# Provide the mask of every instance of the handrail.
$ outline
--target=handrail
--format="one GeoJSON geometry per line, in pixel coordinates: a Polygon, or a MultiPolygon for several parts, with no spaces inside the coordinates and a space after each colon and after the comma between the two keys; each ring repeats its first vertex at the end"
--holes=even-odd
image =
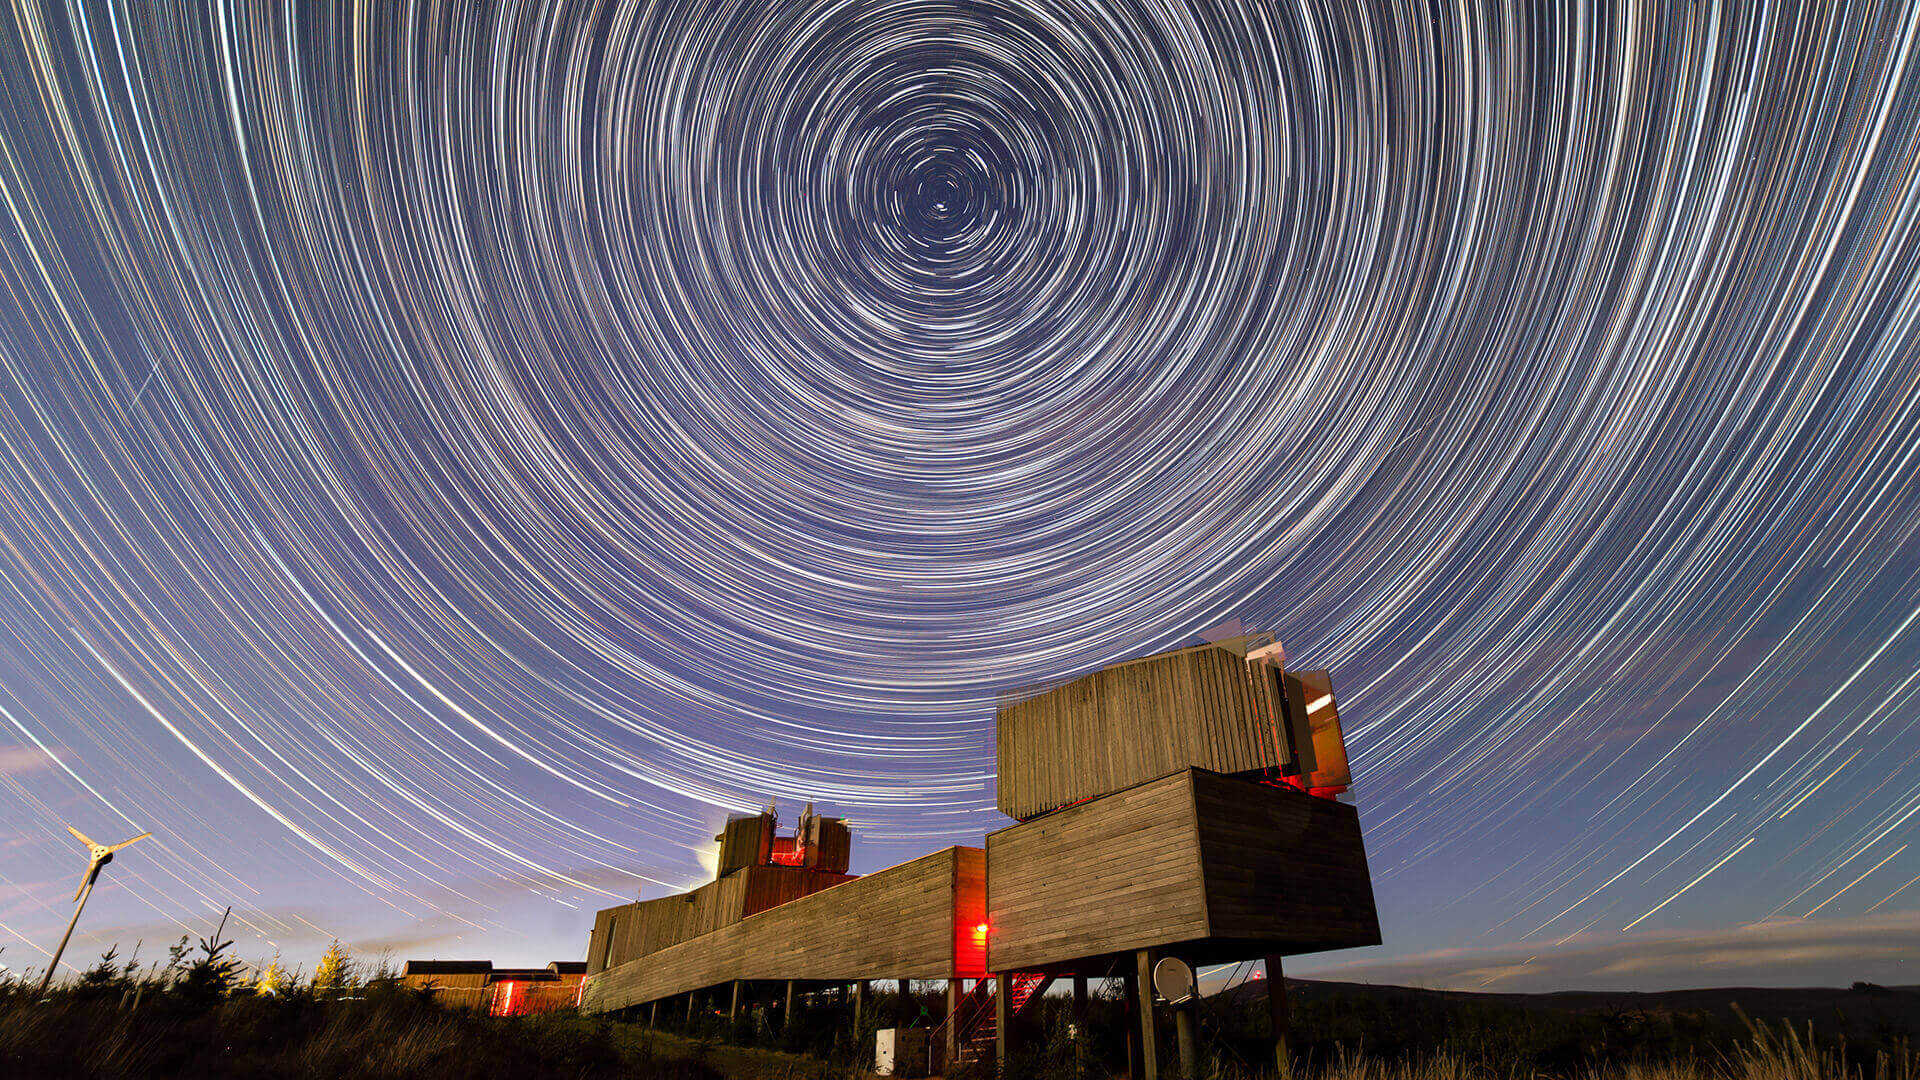
{"type": "MultiPolygon", "coordinates": [[[[977,979],[974,986],[961,997],[952,1011],[930,1031],[929,1042],[933,1052],[944,1053],[947,1032],[950,1025],[957,1034],[956,1043],[966,1046],[992,1011],[984,1006],[991,997],[994,980],[990,977],[977,979]]],[[[947,1062],[949,1068],[954,1062],[947,1062]]]]}

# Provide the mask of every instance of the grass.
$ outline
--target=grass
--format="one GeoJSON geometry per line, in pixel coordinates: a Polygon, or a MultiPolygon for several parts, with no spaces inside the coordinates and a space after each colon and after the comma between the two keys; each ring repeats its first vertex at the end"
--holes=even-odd
{"type": "MultiPolygon", "coordinates": [[[[513,1077],[834,1080],[862,1075],[877,1019],[896,1015],[892,995],[875,994],[865,1029],[856,1036],[845,997],[819,996],[782,1032],[751,1008],[734,1022],[706,1007],[676,1034],[649,1028],[634,1019],[563,1012],[501,1019],[439,1005],[429,994],[403,987],[387,971],[329,971],[320,979],[278,973],[264,994],[213,939],[193,959],[178,945],[166,966],[143,970],[109,956],[40,999],[26,982],[0,982],[0,1076],[191,1078],[500,1078],[513,1077]]],[[[1376,987],[1359,995],[1313,990],[1296,995],[1291,1038],[1298,1080],[1920,1080],[1920,1062],[1899,1031],[1812,1027],[1706,1014],[1568,1013],[1376,987]]],[[[1094,995],[1079,1045],[1068,1035],[1066,1002],[1047,997],[1003,1080],[1090,1080],[1125,1073],[1132,1019],[1116,995],[1094,995]]],[[[1270,1033],[1262,994],[1219,995],[1202,1003],[1199,1023],[1207,1080],[1271,1078],[1270,1033]]],[[[1165,1077],[1175,1074],[1171,1025],[1159,1035],[1165,1077]]],[[[907,1014],[938,1013],[937,998],[929,994],[908,1003],[907,1014]]],[[[991,1080],[990,1067],[955,1071],[955,1080],[991,1080]]]]}
{"type": "Polygon", "coordinates": [[[198,1080],[266,1076],[301,1078],[461,1077],[479,1079],[550,1075],[566,1077],[644,1077],[668,1080],[711,1080],[725,1075],[685,1043],[672,1045],[632,1025],[567,1012],[520,1018],[493,1018],[462,1010],[442,1009],[426,997],[401,988],[376,988],[332,1001],[305,992],[269,997],[241,994],[208,1003],[165,992],[144,996],[137,1010],[118,999],[62,993],[40,1003],[21,993],[0,1000],[0,1075],[30,1077],[189,1077],[198,1080]]]}
{"type": "Polygon", "coordinates": [[[710,1060],[712,1047],[664,1037],[635,1025],[569,1011],[504,1019],[441,1006],[427,993],[405,988],[386,967],[364,971],[341,953],[307,979],[269,965],[249,979],[217,932],[193,954],[183,937],[164,966],[119,961],[112,951],[82,975],[38,996],[30,979],[0,980],[0,1077],[188,1078],[202,1080],[269,1076],[291,1078],[411,1078],[627,1077],[666,1080],[714,1080],[727,1075],[710,1060]]]}
{"type": "MultiPolygon", "coordinates": [[[[1356,994],[1322,986],[1294,995],[1289,1043],[1299,1080],[1873,1080],[1920,1080],[1920,1055],[1908,1040],[1920,1023],[1920,993],[1890,999],[1896,1009],[1912,1002],[1906,1025],[1847,1025],[1825,1018],[1827,1034],[1816,1037],[1813,1023],[1749,1018],[1736,1004],[1721,1012],[1617,1009],[1571,1012],[1394,988],[1371,988],[1356,994]]],[[[1137,1021],[1117,997],[1096,995],[1090,1003],[1089,1041],[1078,1053],[1066,1033],[1066,1002],[1049,999],[1009,1073],[1034,1080],[1077,1080],[1086,1074],[1075,1061],[1091,1061],[1093,1075],[1116,1075],[1126,1068],[1125,1034],[1137,1021]]],[[[1273,1076],[1271,1026],[1263,985],[1255,984],[1248,993],[1220,995],[1201,1002],[1198,1018],[1205,1077],[1215,1080],[1248,1080],[1273,1076]]],[[[1174,1034],[1168,1021],[1158,1031],[1164,1076],[1172,1075],[1174,1034]]],[[[1860,1012],[1884,1011],[1887,1001],[1862,997],[1853,1005],[1860,1012]]]]}

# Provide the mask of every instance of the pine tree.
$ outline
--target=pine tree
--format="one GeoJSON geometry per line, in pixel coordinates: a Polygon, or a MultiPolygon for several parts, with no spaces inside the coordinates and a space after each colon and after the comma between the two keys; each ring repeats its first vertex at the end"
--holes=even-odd
{"type": "Polygon", "coordinates": [[[347,952],[336,939],[320,960],[313,975],[311,986],[314,991],[338,991],[350,988],[352,984],[351,962],[347,952]]]}
{"type": "Polygon", "coordinates": [[[276,995],[284,991],[287,980],[286,973],[281,969],[277,958],[261,971],[253,987],[257,995],[276,995]]]}
{"type": "Polygon", "coordinates": [[[230,913],[229,907],[211,938],[200,938],[199,945],[201,955],[188,965],[178,983],[180,994],[191,1000],[211,1001],[225,996],[233,990],[240,973],[241,964],[228,953],[234,942],[223,937],[224,926],[230,913]]]}

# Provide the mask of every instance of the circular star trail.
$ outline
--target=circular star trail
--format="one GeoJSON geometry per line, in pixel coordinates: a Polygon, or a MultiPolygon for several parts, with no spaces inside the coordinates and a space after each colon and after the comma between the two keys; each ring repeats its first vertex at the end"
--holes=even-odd
{"type": "Polygon", "coordinates": [[[156,829],[143,858],[116,865],[120,926],[173,926],[234,901],[261,941],[507,942],[572,956],[587,907],[689,881],[722,813],[812,798],[852,818],[871,866],[990,829],[993,695],[1169,645],[1232,618],[1278,632],[1296,661],[1334,670],[1390,939],[1409,947],[1913,908],[1916,876],[1916,520],[1917,15],[1896,5],[1525,8],[1100,0],[1007,2],[576,2],[15,7],[0,22],[0,615],[0,807],[15,826],[3,920],[27,956],[58,922],[64,820],[156,829]]]}

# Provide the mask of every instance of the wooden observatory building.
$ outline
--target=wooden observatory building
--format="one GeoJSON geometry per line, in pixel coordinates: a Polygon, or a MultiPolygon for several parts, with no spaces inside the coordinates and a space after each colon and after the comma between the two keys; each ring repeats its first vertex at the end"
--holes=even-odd
{"type": "MultiPolygon", "coordinates": [[[[947,980],[948,1017],[938,1035],[949,1060],[1004,1049],[1019,1012],[1055,978],[1124,977],[1151,1004],[1150,965],[1169,956],[1196,965],[1265,958],[1276,977],[1280,957],[1381,943],[1357,812],[1339,800],[1351,781],[1330,679],[1325,671],[1288,672],[1283,651],[1269,637],[1252,635],[1135,659],[1004,701],[997,712],[998,808],[1014,822],[986,836],[983,848],[953,847],[859,878],[847,874],[849,836],[844,822],[803,813],[794,837],[780,837],[773,812],[730,820],[722,834],[718,878],[688,893],[600,911],[590,943],[583,1005],[596,1011],[658,1006],[666,1000],[727,989],[737,1010],[743,985],[782,983],[789,1007],[797,985],[892,979],[947,980]]],[[[1144,1026],[1146,1077],[1155,1076],[1152,1022],[1144,1026]]]]}

